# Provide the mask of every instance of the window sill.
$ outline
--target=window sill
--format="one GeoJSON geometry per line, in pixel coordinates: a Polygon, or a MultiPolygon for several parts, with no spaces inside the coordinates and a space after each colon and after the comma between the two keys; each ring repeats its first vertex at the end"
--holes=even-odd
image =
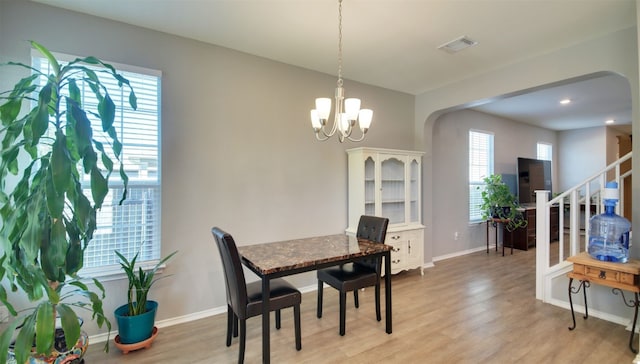
{"type": "MultiPolygon", "coordinates": [[[[82,269],[78,275],[84,280],[88,281],[94,278],[99,280],[102,283],[116,280],[127,279],[127,276],[120,265],[110,265],[110,266],[82,269]]],[[[140,267],[146,272],[152,270],[160,260],[153,260],[151,261],[147,261],[136,265],[136,273],[140,267]]],[[[166,268],[166,264],[162,264],[156,273],[161,273],[166,268]]]]}

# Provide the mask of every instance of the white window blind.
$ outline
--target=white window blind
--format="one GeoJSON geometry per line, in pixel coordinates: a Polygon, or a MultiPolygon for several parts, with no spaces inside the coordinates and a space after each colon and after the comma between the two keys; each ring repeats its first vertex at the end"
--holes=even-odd
{"type": "MultiPolygon", "coordinates": [[[[137,97],[137,110],[131,109],[128,100],[129,89],[119,88],[116,80],[97,72],[101,80],[106,86],[116,106],[116,118],[114,124],[119,139],[123,145],[121,158],[129,178],[129,187],[128,196],[122,206],[117,205],[122,194],[123,184],[118,172],[120,164],[112,155],[114,170],[110,178],[110,191],[97,215],[97,229],[85,252],[83,273],[96,276],[119,270],[118,258],[113,251],[117,250],[130,259],[140,250],[138,261],[142,265],[159,261],[161,252],[160,247],[161,180],[160,175],[160,97],[161,75],[159,71],[138,68],[107,62],[114,66],[122,76],[128,79],[137,97]]],[[[84,109],[91,109],[97,114],[97,101],[88,86],[80,84],[84,109]]],[[[104,143],[106,139],[102,132],[100,120],[87,112],[94,128],[94,139],[104,143]]],[[[32,65],[46,74],[50,74],[47,58],[32,56],[32,65]]],[[[76,58],[72,56],[54,54],[62,64],[76,58]]],[[[89,178],[85,176],[86,194],[90,199],[89,178]]],[[[94,70],[101,69],[93,66],[84,65],[94,70]]]]}
{"type": "Polygon", "coordinates": [[[537,159],[542,160],[546,160],[551,161],[552,159],[552,146],[551,144],[539,142],[538,144],[537,142],[537,159]]]}
{"type": "Polygon", "coordinates": [[[485,132],[470,130],[469,133],[469,222],[476,222],[481,221],[482,213],[480,206],[482,202],[481,195],[484,185],[483,179],[493,173],[493,163],[494,159],[493,142],[493,134],[485,132]]]}

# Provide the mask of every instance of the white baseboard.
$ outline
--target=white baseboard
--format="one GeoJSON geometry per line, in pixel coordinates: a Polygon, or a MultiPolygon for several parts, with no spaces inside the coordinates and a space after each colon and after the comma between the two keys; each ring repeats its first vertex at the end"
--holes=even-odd
{"type": "MultiPolygon", "coordinates": [[[[226,314],[227,310],[226,305],[218,307],[194,313],[162,320],[156,321],[155,326],[159,328],[169,327],[175,325],[189,322],[209,317],[220,314],[226,314]]],[[[104,333],[90,336],[89,341],[91,344],[104,342],[110,339],[113,340],[117,334],[117,324],[114,322],[111,334],[104,333]]],[[[300,288],[300,292],[304,293],[317,290],[317,285],[310,285],[300,288]]]]}
{"type": "MultiPolygon", "coordinates": [[[[479,247],[471,249],[455,252],[456,253],[447,254],[435,257],[432,258],[433,262],[435,262],[452,258],[466,255],[481,251],[486,251],[486,246],[481,246],[483,247],[479,247]]],[[[495,249],[495,244],[489,246],[489,249],[495,249]]]]}

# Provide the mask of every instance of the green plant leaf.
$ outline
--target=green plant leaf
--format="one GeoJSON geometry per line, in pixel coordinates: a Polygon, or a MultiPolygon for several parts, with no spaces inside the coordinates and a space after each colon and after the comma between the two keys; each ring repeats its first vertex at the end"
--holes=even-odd
{"type": "Polygon", "coordinates": [[[57,306],[57,311],[60,317],[63,330],[65,334],[65,339],[69,346],[75,345],[78,340],[80,336],[80,324],[77,316],[73,309],[67,305],[62,303],[57,306]]]}
{"type": "Polygon", "coordinates": [[[71,180],[71,169],[73,166],[68,154],[66,139],[64,134],[59,129],[56,133],[56,138],[52,148],[51,163],[51,171],[55,192],[59,195],[64,195],[64,192],[67,190],[71,180]]]}
{"type": "Polygon", "coordinates": [[[39,353],[49,353],[54,343],[55,321],[53,304],[45,301],[38,306],[36,324],[36,351],[39,353]]]}
{"type": "Polygon", "coordinates": [[[98,109],[102,123],[103,132],[109,130],[112,126],[115,119],[115,105],[108,93],[106,93],[103,99],[99,102],[98,109]]]}
{"type": "MultiPolygon", "coordinates": [[[[0,336],[0,353],[7,353],[13,337],[13,334],[17,328],[17,326],[23,321],[19,320],[15,320],[11,323],[6,327],[5,327],[0,336]]],[[[6,364],[7,355],[0,355],[0,364],[6,364]]]]}
{"type": "Polygon", "coordinates": [[[105,197],[108,193],[108,183],[98,168],[94,167],[91,171],[91,189],[94,203],[97,208],[101,207],[105,197]]]}
{"type": "Polygon", "coordinates": [[[14,347],[15,351],[16,362],[21,363],[25,363],[31,350],[35,333],[36,312],[34,312],[25,318],[24,323],[17,336],[14,347]]]}
{"type": "Polygon", "coordinates": [[[50,63],[55,75],[57,76],[60,72],[60,66],[58,62],[51,52],[45,47],[38,43],[34,41],[30,41],[31,45],[35,48],[42,54],[46,57],[49,62],[50,63]]]}
{"type": "Polygon", "coordinates": [[[31,145],[33,146],[37,145],[39,141],[42,136],[46,131],[48,127],[49,117],[49,112],[48,107],[51,100],[51,96],[52,90],[51,84],[46,84],[41,90],[39,94],[39,100],[36,112],[32,114],[31,127],[33,133],[32,138],[31,145]]]}
{"type": "Polygon", "coordinates": [[[67,274],[74,274],[78,272],[82,268],[83,264],[83,254],[84,252],[82,248],[80,240],[72,240],[69,244],[69,248],[66,255],[66,270],[67,274]]]}
{"type": "Polygon", "coordinates": [[[55,189],[54,184],[53,178],[46,179],[46,192],[47,204],[48,210],[53,218],[61,219],[64,207],[64,194],[57,193],[55,189]]]}
{"type": "Polygon", "coordinates": [[[87,117],[85,111],[79,108],[77,104],[68,98],[67,108],[71,107],[71,113],[75,121],[75,140],[78,151],[83,156],[86,148],[91,147],[91,142],[93,135],[90,121],[87,117]]]}

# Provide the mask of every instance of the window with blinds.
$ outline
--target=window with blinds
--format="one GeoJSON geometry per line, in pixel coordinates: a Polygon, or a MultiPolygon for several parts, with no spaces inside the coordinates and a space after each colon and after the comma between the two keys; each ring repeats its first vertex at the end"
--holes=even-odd
{"type": "MultiPolygon", "coordinates": [[[[128,196],[123,205],[118,205],[123,188],[123,184],[118,173],[113,173],[110,178],[110,192],[97,215],[97,229],[92,240],[85,251],[83,274],[95,276],[104,275],[120,270],[118,258],[113,251],[117,250],[130,259],[140,251],[138,262],[143,266],[157,262],[160,258],[161,231],[160,226],[161,201],[160,156],[160,95],[161,75],[160,71],[139,68],[107,62],[114,66],[122,76],[128,79],[137,97],[137,110],[132,110],[128,102],[128,90],[118,87],[117,81],[109,77],[101,77],[101,81],[106,85],[109,93],[116,105],[116,119],[114,123],[118,137],[123,146],[121,159],[129,178],[129,187],[128,196]]],[[[97,101],[90,89],[81,89],[84,108],[89,110],[97,108],[97,101]]],[[[32,56],[32,66],[46,74],[50,74],[50,67],[46,58],[32,56]]],[[[91,121],[94,128],[94,140],[105,142],[99,119],[94,117],[91,121]]],[[[55,54],[60,63],[65,63],[77,57],[55,54]]],[[[86,195],[90,198],[89,177],[85,176],[85,181],[87,186],[86,195]]],[[[115,172],[120,168],[117,160],[113,158],[115,172]]],[[[101,68],[90,65],[85,66],[97,71],[101,68]]],[[[78,86],[88,88],[87,84],[78,86]]],[[[91,113],[86,114],[91,120],[91,113]]]]}
{"type": "Polygon", "coordinates": [[[481,195],[484,187],[484,183],[483,179],[493,173],[494,153],[494,137],[492,133],[470,130],[469,133],[469,222],[479,222],[482,218],[482,213],[480,206],[482,202],[481,195]]]}
{"type": "Polygon", "coordinates": [[[548,143],[537,142],[537,159],[542,160],[546,160],[551,161],[552,159],[552,145],[548,143]]]}

